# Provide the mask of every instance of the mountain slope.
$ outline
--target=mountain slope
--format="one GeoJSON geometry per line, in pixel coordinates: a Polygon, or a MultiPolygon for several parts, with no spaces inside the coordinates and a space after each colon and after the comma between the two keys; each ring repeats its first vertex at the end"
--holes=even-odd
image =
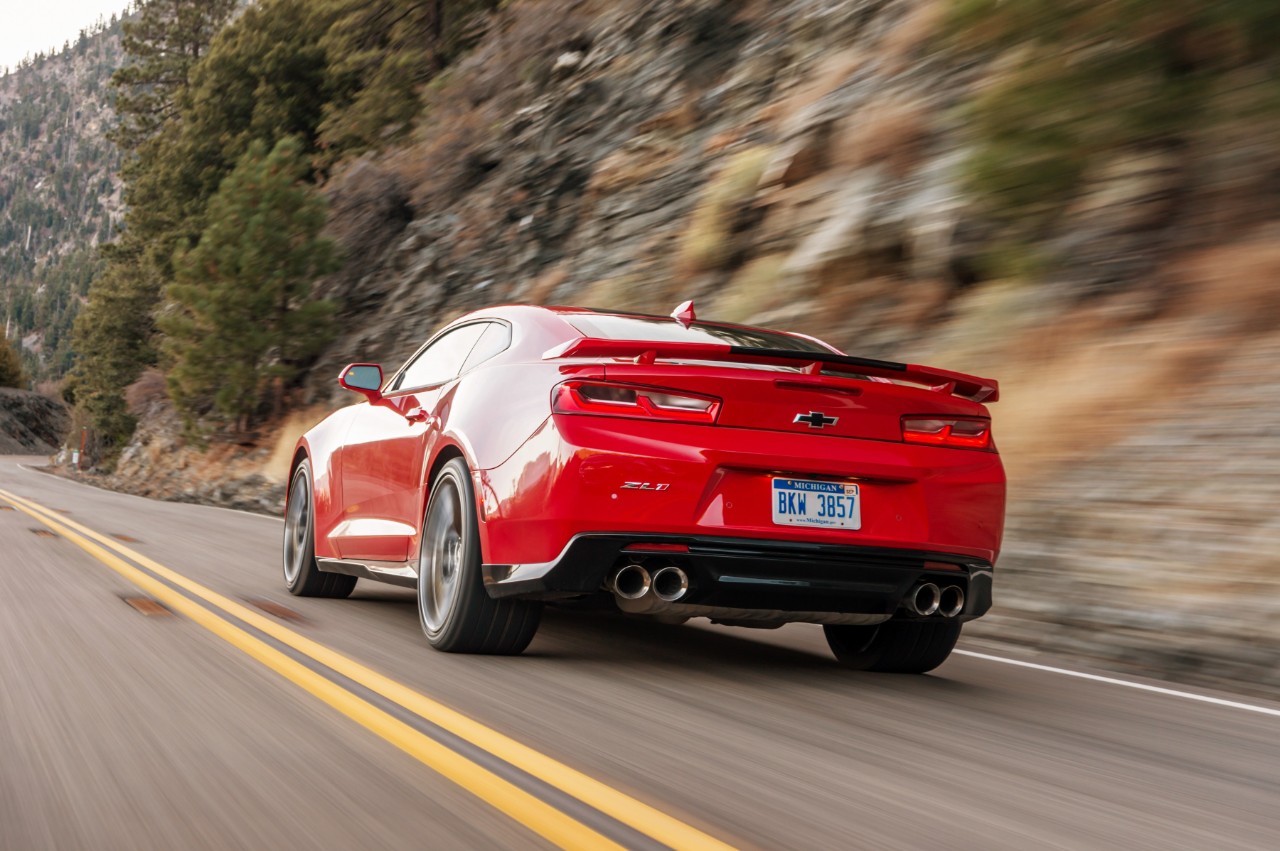
{"type": "Polygon", "coordinates": [[[110,237],[123,209],[118,174],[121,156],[105,135],[114,123],[107,83],[122,60],[120,20],[113,15],[110,21],[83,33],[76,43],[55,54],[40,57],[0,78],[0,316],[9,337],[20,340],[31,372],[36,378],[57,378],[70,366],[70,329],[99,264],[95,248],[110,237]]]}

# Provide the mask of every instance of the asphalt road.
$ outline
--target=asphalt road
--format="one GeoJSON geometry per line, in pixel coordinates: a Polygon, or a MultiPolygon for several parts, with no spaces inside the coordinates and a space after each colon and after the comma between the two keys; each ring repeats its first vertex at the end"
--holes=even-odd
{"type": "MultiPolygon", "coordinates": [[[[878,848],[1280,848],[1280,706],[1205,690],[1155,691],[958,654],[929,677],[852,674],[834,665],[817,627],[791,626],[774,632],[652,625],[615,618],[550,612],[527,654],[516,658],[453,657],[425,647],[411,593],[362,581],[350,601],[296,599],[285,593],[278,573],[279,520],[212,508],[161,503],[96,490],[21,467],[39,459],[0,458],[0,507],[0,548],[0,849],[299,849],[603,847],[878,848]]],[[[1069,661],[1035,661],[1078,671],[1069,661]]]]}

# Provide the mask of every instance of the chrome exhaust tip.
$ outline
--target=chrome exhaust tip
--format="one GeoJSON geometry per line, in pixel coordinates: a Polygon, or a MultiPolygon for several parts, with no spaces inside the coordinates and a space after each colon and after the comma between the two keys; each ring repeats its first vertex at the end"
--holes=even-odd
{"type": "Polygon", "coordinates": [[[940,590],[938,613],[947,618],[954,618],[964,610],[965,596],[963,589],[953,585],[940,590]]]}
{"type": "Polygon", "coordinates": [[[681,568],[671,565],[660,568],[654,573],[652,579],[652,586],[655,596],[665,602],[675,602],[682,598],[687,592],[689,587],[688,576],[681,568]]]}
{"type": "Polygon", "coordinates": [[[641,564],[629,564],[619,569],[615,574],[611,582],[614,593],[619,597],[629,600],[635,600],[645,596],[649,592],[651,585],[651,578],[649,573],[641,564]]]}
{"type": "Polygon", "coordinates": [[[908,611],[918,616],[929,616],[938,611],[940,604],[940,590],[936,584],[926,582],[919,585],[908,594],[903,604],[908,611]]]}

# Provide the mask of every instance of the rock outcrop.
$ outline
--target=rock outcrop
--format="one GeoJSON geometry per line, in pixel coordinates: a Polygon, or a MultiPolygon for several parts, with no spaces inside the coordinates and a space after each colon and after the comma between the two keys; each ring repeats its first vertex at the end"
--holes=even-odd
{"type": "Polygon", "coordinates": [[[11,388],[0,388],[0,454],[47,455],[53,453],[62,442],[70,424],[69,416],[64,405],[48,397],[32,392],[11,388]]]}

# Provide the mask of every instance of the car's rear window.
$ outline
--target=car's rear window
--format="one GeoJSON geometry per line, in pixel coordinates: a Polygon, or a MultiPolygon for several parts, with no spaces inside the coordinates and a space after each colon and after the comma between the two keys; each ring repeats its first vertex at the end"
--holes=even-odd
{"type": "Polygon", "coordinates": [[[673,319],[650,317],[609,315],[605,314],[591,315],[574,314],[565,318],[580,332],[591,338],[621,340],[640,340],[660,342],[711,343],[785,351],[816,352],[830,354],[832,350],[805,338],[753,328],[694,322],[688,328],[673,319]]]}

